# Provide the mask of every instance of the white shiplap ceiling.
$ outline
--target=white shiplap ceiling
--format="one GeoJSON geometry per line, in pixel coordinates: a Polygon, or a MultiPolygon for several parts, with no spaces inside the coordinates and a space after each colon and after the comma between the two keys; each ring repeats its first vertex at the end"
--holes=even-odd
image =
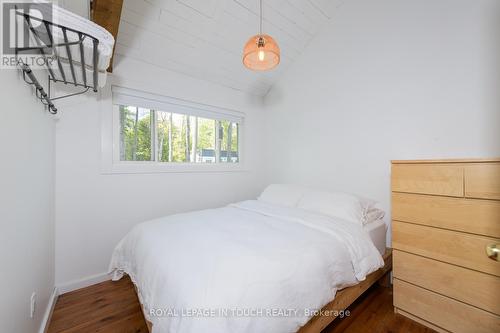
{"type": "Polygon", "coordinates": [[[123,7],[116,47],[116,53],[152,64],[235,89],[258,95],[265,95],[272,85],[303,51],[311,40],[326,22],[332,18],[334,11],[346,0],[263,0],[264,33],[268,33],[276,39],[281,49],[281,64],[275,69],[268,72],[254,72],[247,69],[242,65],[242,49],[248,38],[257,33],[259,25],[259,0],[125,0],[123,7]]]}

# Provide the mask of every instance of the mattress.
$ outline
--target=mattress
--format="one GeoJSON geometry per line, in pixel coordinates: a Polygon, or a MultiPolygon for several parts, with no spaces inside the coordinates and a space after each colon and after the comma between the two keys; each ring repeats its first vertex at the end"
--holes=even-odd
{"type": "Polygon", "coordinates": [[[386,239],[387,227],[384,221],[380,219],[368,224],[364,226],[364,230],[369,234],[370,238],[377,249],[382,256],[386,249],[386,239]]]}

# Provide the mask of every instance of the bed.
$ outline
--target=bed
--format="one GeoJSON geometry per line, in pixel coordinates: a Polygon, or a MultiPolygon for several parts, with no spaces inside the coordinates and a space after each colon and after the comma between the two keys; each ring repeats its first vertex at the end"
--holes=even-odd
{"type": "MultiPolygon", "coordinates": [[[[122,239],[115,249],[110,266],[114,281],[128,273],[135,286],[151,333],[184,332],[201,332],[320,332],[368,287],[384,275],[390,267],[389,253],[384,253],[386,225],[379,219],[366,225],[354,223],[346,216],[338,217],[302,207],[295,202],[287,204],[264,200],[262,194],[259,200],[242,201],[225,207],[163,217],[137,225],[122,239]]],[[[313,195],[315,205],[319,199],[313,195]]]]}

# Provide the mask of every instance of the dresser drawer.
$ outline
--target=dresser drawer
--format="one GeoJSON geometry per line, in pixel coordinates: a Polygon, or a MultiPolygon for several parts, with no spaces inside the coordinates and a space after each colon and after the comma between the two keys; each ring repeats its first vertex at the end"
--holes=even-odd
{"type": "Polygon", "coordinates": [[[395,250],[393,253],[393,273],[396,278],[422,287],[438,293],[477,307],[500,315],[500,307],[499,296],[496,291],[500,291],[500,278],[492,275],[479,272],[415,255],[395,250]]]}
{"type": "Polygon", "coordinates": [[[440,195],[462,197],[464,194],[463,171],[463,166],[459,164],[393,164],[391,177],[392,187],[392,191],[440,195]]]}
{"type": "Polygon", "coordinates": [[[480,198],[500,200],[500,163],[473,163],[465,166],[465,196],[472,198],[480,198]]]}
{"type": "Polygon", "coordinates": [[[495,238],[500,238],[500,201],[445,197],[394,192],[392,195],[392,218],[395,220],[415,223],[488,236],[495,238]]]}
{"type": "Polygon", "coordinates": [[[491,259],[487,257],[485,249],[488,244],[500,243],[500,240],[491,238],[430,227],[395,221],[393,221],[393,248],[468,268],[495,275],[500,277],[500,262],[491,259]]]}
{"type": "Polygon", "coordinates": [[[500,317],[472,306],[463,303],[394,278],[394,303],[395,307],[399,308],[444,329],[458,333],[485,333],[500,332],[500,317]]]}

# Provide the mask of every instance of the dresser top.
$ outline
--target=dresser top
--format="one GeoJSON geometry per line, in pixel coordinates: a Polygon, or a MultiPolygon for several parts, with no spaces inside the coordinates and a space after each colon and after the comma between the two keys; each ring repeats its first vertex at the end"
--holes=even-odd
{"type": "Polygon", "coordinates": [[[496,162],[500,162],[500,157],[496,158],[481,158],[447,159],[432,159],[410,160],[392,160],[391,163],[394,164],[413,164],[446,163],[481,163],[496,162]]]}

